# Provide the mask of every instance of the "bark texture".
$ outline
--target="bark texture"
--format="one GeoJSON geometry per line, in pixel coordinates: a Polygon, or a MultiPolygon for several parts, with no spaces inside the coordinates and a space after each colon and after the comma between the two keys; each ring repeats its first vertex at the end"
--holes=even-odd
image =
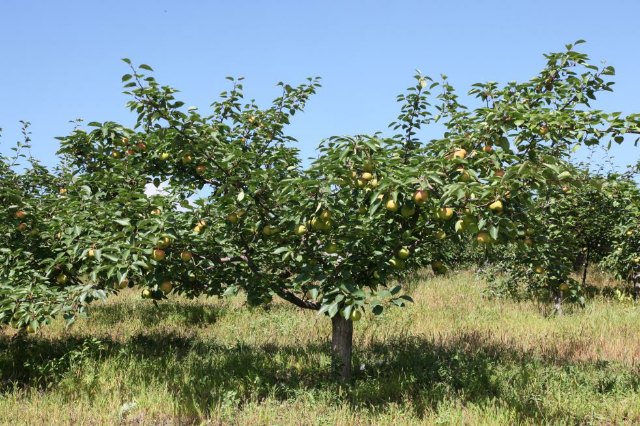
{"type": "Polygon", "coordinates": [[[334,374],[338,377],[341,382],[347,383],[351,381],[352,367],[352,349],[353,327],[353,321],[345,319],[339,315],[332,317],[332,332],[331,349],[334,374]]]}
{"type": "Polygon", "coordinates": [[[554,294],[554,304],[555,310],[558,315],[562,315],[563,314],[562,309],[562,305],[563,293],[561,290],[557,289],[554,294]]]}

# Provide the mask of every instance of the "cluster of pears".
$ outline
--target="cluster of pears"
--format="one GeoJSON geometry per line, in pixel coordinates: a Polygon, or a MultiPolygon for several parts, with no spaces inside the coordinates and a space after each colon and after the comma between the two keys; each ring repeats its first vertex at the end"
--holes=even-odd
{"type": "Polygon", "coordinates": [[[374,171],[375,167],[372,162],[368,161],[363,165],[361,174],[355,171],[351,171],[350,178],[352,179],[346,179],[342,182],[343,186],[347,186],[352,183],[358,188],[362,189],[368,186],[373,187],[378,186],[378,179],[374,175],[374,171]]]}
{"type": "Polygon", "coordinates": [[[320,214],[305,222],[307,223],[302,223],[295,225],[294,229],[294,233],[299,236],[306,234],[310,228],[314,230],[319,231],[327,230],[331,229],[333,223],[331,219],[332,215],[330,211],[325,208],[320,214]]]}
{"type": "Polygon", "coordinates": [[[402,247],[396,252],[395,256],[388,262],[396,269],[403,269],[405,266],[405,260],[409,257],[411,253],[410,249],[406,247],[402,247]]]}
{"type": "MultiPolygon", "coordinates": [[[[146,145],[143,141],[139,141],[135,144],[129,145],[130,141],[128,137],[124,137],[120,138],[114,139],[114,145],[121,147],[125,149],[124,153],[127,155],[134,155],[138,152],[143,152],[147,149],[146,145]]],[[[123,154],[120,150],[114,149],[111,153],[111,158],[118,159],[122,158],[123,154]]]]}

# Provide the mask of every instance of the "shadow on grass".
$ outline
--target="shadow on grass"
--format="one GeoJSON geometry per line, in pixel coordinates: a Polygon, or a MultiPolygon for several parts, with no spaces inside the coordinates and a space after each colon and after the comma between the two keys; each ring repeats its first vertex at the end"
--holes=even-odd
{"type": "Polygon", "coordinates": [[[587,283],[583,286],[584,294],[586,299],[593,299],[597,297],[601,297],[611,299],[618,299],[618,294],[633,294],[633,286],[630,284],[625,285],[624,283],[620,282],[616,282],[616,286],[598,286],[587,283]]]}
{"type": "Polygon", "coordinates": [[[42,340],[27,336],[0,339],[0,392],[7,392],[16,387],[37,386],[55,390],[58,382],[71,376],[72,392],[99,393],[100,389],[84,389],[79,383],[100,383],[84,380],[85,365],[110,362],[127,386],[144,387],[164,383],[177,400],[180,417],[196,422],[222,406],[237,406],[269,397],[284,401],[306,392],[336,404],[347,403],[358,409],[382,411],[393,408],[391,404],[404,405],[420,417],[440,404],[452,401],[482,405],[497,404],[510,408],[525,422],[548,422],[560,415],[565,422],[572,415],[563,411],[548,413],[541,402],[550,385],[573,387],[578,380],[601,394],[640,389],[640,371],[616,372],[616,381],[608,381],[614,368],[605,363],[577,363],[567,359],[540,359],[474,333],[462,333],[442,344],[423,339],[411,338],[371,344],[363,348],[356,348],[354,359],[355,369],[354,386],[345,392],[331,379],[328,363],[328,345],[309,345],[302,347],[269,345],[253,346],[241,345],[223,346],[211,341],[189,339],[170,334],[138,335],[124,343],[108,340],[66,338],[55,340],[42,340]]]}
{"type": "Polygon", "coordinates": [[[210,306],[192,303],[160,303],[156,306],[152,302],[146,301],[136,303],[123,303],[100,305],[91,310],[91,314],[90,321],[103,325],[112,326],[121,324],[124,319],[129,320],[138,320],[145,324],[153,324],[167,321],[191,326],[206,325],[215,323],[219,317],[223,316],[227,308],[220,306],[210,306]]]}

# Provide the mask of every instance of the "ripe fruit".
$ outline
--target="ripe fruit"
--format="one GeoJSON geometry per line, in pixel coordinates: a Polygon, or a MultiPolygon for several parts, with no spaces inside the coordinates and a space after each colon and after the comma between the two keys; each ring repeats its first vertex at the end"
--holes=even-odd
{"type": "Polygon", "coordinates": [[[323,210],[323,211],[320,216],[320,219],[323,221],[328,221],[331,217],[331,212],[327,210],[323,210]]]}
{"type": "Polygon", "coordinates": [[[330,254],[332,254],[337,253],[338,249],[338,245],[336,243],[332,242],[331,242],[327,245],[326,250],[326,252],[330,254]]]}
{"type": "Polygon", "coordinates": [[[386,205],[385,206],[388,211],[394,212],[398,210],[398,206],[396,202],[392,199],[389,199],[386,203],[386,205]]]}
{"type": "Polygon", "coordinates": [[[164,250],[158,249],[154,249],[152,255],[153,260],[159,261],[164,259],[165,258],[165,254],[164,250]]]}
{"type": "Polygon", "coordinates": [[[367,182],[365,179],[361,178],[359,178],[358,180],[357,178],[356,184],[358,188],[364,188],[366,186],[367,182]]]}
{"type": "Polygon", "coordinates": [[[191,155],[184,155],[181,160],[183,165],[184,165],[188,164],[192,162],[192,158],[191,155]]]}
{"type": "Polygon", "coordinates": [[[524,242],[524,244],[528,246],[532,246],[533,242],[531,238],[525,238],[523,242],[524,242]]]}
{"type": "Polygon", "coordinates": [[[439,231],[436,233],[436,237],[439,239],[445,239],[447,235],[445,231],[439,231]]]}
{"type": "Polygon", "coordinates": [[[139,150],[143,151],[146,150],[146,144],[142,143],[144,142],[140,142],[136,144],[136,146],[139,150]]]}
{"type": "Polygon", "coordinates": [[[228,215],[227,216],[227,220],[232,223],[234,224],[238,222],[238,216],[236,213],[232,213],[228,215]]]}
{"type": "Polygon", "coordinates": [[[397,254],[398,258],[403,259],[403,260],[408,258],[410,254],[410,250],[408,248],[404,247],[399,250],[397,254]]]}
{"type": "Polygon", "coordinates": [[[413,216],[415,213],[415,209],[407,205],[403,205],[401,209],[401,215],[406,218],[413,216]]]}
{"type": "Polygon", "coordinates": [[[196,167],[196,173],[200,175],[204,174],[206,171],[206,167],[204,165],[200,165],[196,167]]]}
{"type": "Polygon", "coordinates": [[[499,177],[503,177],[505,173],[503,170],[497,170],[494,172],[494,176],[499,177]]]}
{"type": "Polygon", "coordinates": [[[169,293],[172,289],[172,282],[170,281],[165,281],[160,284],[160,289],[164,294],[169,293]]]}
{"type": "Polygon", "coordinates": [[[27,225],[24,223],[22,223],[18,225],[17,228],[20,231],[25,231],[27,229],[27,225]]]}
{"type": "Polygon", "coordinates": [[[374,167],[373,163],[369,162],[367,163],[365,163],[363,167],[363,170],[368,173],[372,173],[374,169],[374,167]]]}
{"type": "Polygon", "coordinates": [[[156,215],[157,215],[161,214],[161,210],[156,208],[156,209],[153,210],[149,213],[156,215]]]}
{"type": "Polygon", "coordinates": [[[194,227],[193,232],[196,234],[200,234],[203,230],[204,229],[200,226],[198,225],[194,227]]]}
{"type": "Polygon", "coordinates": [[[539,129],[541,135],[546,135],[549,131],[549,127],[546,125],[541,125],[539,129]]]}
{"type": "Polygon", "coordinates": [[[164,152],[160,154],[159,159],[163,161],[164,161],[168,160],[170,156],[169,153],[164,152]]]}
{"type": "Polygon", "coordinates": [[[536,266],[534,269],[535,273],[537,274],[541,274],[545,271],[544,270],[541,266],[536,266]]]}
{"type": "Polygon", "coordinates": [[[617,247],[617,251],[621,251],[624,249],[621,247],[617,247]]]}
{"type": "Polygon", "coordinates": [[[457,170],[460,174],[458,178],[459,181],[463,182],[467,182],[470,180],[470,176],[468,172],[461,168],[457,170]]]}
{"type": "Polygon", "coordinates": [[[373,187],[377,186],[378,184],[378,179],[374,178],[373,179],[369,181],[369,184],[373,187]]]}
{"type": "Polygon", "coordinates": [[[626,235],[629,236],[631,236],[633,233],[633,231],[629,230],[630,231],[626,231],[626,235]]]}
{"type": "Polygon", "coordinates": [[[452,208],[446,207],[445,208],[441,208],[438,212],[439,217],[444,220],[447,220],[453,217],[454,213],[454,211],[452,208]]]}
{"type": "Polygon", "coordinates": [[[323,221],[316,217],[313,217],[311,221],[311,225],[314,230],[321,230],[326,229],[326,222],[323,221]]]}
{"type": "Polygon", "coordinates": [[[119,290],[121,290],[127,287],[129,283],[129,280],[125,279],[124,279],[118,283],[116,283],[115,288],[119,290]]]}
{"type": "Polygon", "coordinates": [[[404,261],[400,259],[394,258],[390,260],[390,264],[396,269],[403,269],[405,265],[404,261]]]}
{"type": "Polygon", "coordinates": [[[25,217],[26,217],[26,213],[23,211],[16,211],[14,215],[16,218],[21,219],[25,217]]]}
{"type": "Polygon", "coordinates": [[[269,225],[267,225],[263,227],[263,233],[265,236],[269,236],[277,234],[279,231],[279,229],[271,226],[269,225]]]}
{"type": "Polygon", "coordinates": [[[350,175],[352,179],[356,179],[357,175],[358,174],[354,171],[351,171],[350,175]]]}
{"type": "Polygon", "coordinates": [[[358,321],[361,319],[362,315],[361,311],[359,310],[354,310],[356,311],[352,311],[350,316],[352,321],[358,321]]]}
{"type": "Polygon", "coordinates": [[[93,259],[95,257],[95,253],[94,249],[90,249],[87,254],[88,258],[93,259]]]}
{"type": "Polygon", "coordinates": [[[485,145],[483,148],[483,152],[488,153],[492,153],[494,150],[492,146],[490,145],[485,145]]]}
{"type": "Polygon", "coordinates": [[[121,152],[117,151],[113,151],[111,155],[113,157],[111,158],[117,159],[121,158],[122,154],[121,152]]]}
{"type": "Polygon", "coordinates": [[[36,332],[34,328],[33,328],[31,324],[28,324],[26,328],[26,331],[30,334],[34,334],[36,332]]]}
{"type": "Polygon", "coordinates": [[[561,285],[560,283],[559,290],[562,291],[567,291],[569,288],[567,283],[562,283],[561,285]]]}
{"type": "Polygon", "coordinates": [[[427,191],[423,190],[418,190],[414,193],[413,198],[414,202],[419,205],[423,205],[427,200],[428,199],[428,195],[427,191]]]}
{"type": "Polygon", "coordinates": [[[453,154],[453,158],[464,159],[467,153],[468,152],[464,149],[456,149],[453,154]]]}
{"type": "Polygon", "coordinates": [[[489,233],[485,232],[479,232],[477,236],[477,241],[484,244],[487,244],[491,242],[491,237],[489,233]]]}
{"type": "Polygon", "coordinates": [[[563,186],[562,189],[563,192],[567,192],[569,191],[569,187],[565,186],[563,186]]]}
{"type": "Polygon", "coordinates": [[[168,247],[170,243],[170,239],[167,237],[163,237],[158,241],[157,246],[159,248],[164,248],[168,247]]]}
{"type": "Polygon", "coordinates": [[[134,155],[135,153],[135,151],[131,148],[129,148],[124,152],[128,155],[134,155]]]}
{"type": "Polygon", "coordinates": [[[180,256],[182,260],[186,262],[190,261],[193,257],[193,256],[192,252],[188,251],[183,251],[180,256]]]}
{"type": "Polygon", "coordinates": [[[362,174],[361,178],[366,181],[373,179],[373,175],[370,173],[368,172],[366,172],[362,174]]]}
{"type": "Polygon", "coordinates": [[[634,263],[638,264],[639,262],[640,264],[640,258],[636,258],[638,257],[634,258],[634,263]]]}
{"type": "Polygon", "coordinates": [[[294,233],[297,235],[303,235],[307,232],[307,228],[306,226],[302,224],[298,224],[294,229],[294,233]]]}
{"type": "Polygon", "coordinates": [[[64,194],[67,193],[67,189],[65,188],[60,188],[59,191],[60,194],[64,194]]]}
{"type": "Polygon", "coordinates": [[[499,200],[496,201],[490,204],[489,208],[494,212],[501,212],[503,209],[503,203],[499,200]]]}
{"type": "Polygon", "coordinates": [[[141,294],[142,298],[146,299],[151,298],[151,291],[148,289],[144,289],[141,294]]]}

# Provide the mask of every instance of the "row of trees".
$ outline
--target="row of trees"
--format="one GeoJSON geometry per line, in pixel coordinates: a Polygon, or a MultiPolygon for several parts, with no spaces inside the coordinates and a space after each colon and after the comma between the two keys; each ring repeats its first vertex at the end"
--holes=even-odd
{"type": "MultiPolygon", "coordinates": [[[[400,98],[400,114],[390,126],[392,135],[377,134],[333,137],[321,141],[317,158],[306,168],[284,128],[321,85],[317,77],[295,87],[279,82],[282,94],[266,109],[244,100],[242,79],[231,79],[232,86],[206,115],[176,99],[177,90],[156,83],[147,64],[134,67],[123,77],[130,110],[138,115],[133,130],[113,122],[93,122],[60,138],[62,165],[50,172],[19,150],[12,158],[2,158],[0,180],[0,321],[33,331],[56,315],[64,315],[70,323],[83,314],[91,300],[102,299],[128,285],[142,288],[142,296],[160,301],[169,291],[191,296],[232,294],[242,290],[251,305],[258,305],[279,297],[303,309],[315,310],[331,318],[335,370],[342,380],[350,380],[353,323],[367,310],[379,315],[390,306],[411,302],[394,279],[429,263],[437,273],[444,273],[454,250],[468,242],[489,252],[497,244],[523,253],[511,259],[512,269],[541,264],[545,283],[561,292],[569,274],[565,264],[575,246],[559,244],[563,237],[554,218],[564,202],[562,186],[582,187],[580,175],[567,160],[575,145],[595,145],[612,140],[619,144],[627,133],[640,133],[640,116],[604,112],[589,105],[599,92],[611,90],[613,67],[597,68],[569,44],[565,52],[546,54],[546,67],[528,82],[476,84],[469,94],[475,108],[464,107],[444,75],[438,82],[418,72],[414,84],[400,98]],[[417,136],[421,127],[439,122],[446,128],[442,138],[422,143],[417,136]],[[163,195],[146,196],[145,185],[166,183],[163,195]],[[22,157],[32,164],[25,173],[16,173],[13,164],[22,157]]],[[[627,270],[638,271],[626,261],[638,251],[637,231],[611,265],[623,276],[627,270]]],[[[625,182],[633,195],[637,213],[637,189],[629,179],[625,182]]]]}
{"type": "Polygon", "coordinates": [[[513,250],[499,251],[484,259],[494,262],[489,271],[494,280],[502,280],[502,285],[497,288],[519,295],[524,287],[527,295],[531,292],[554,298],[556,311],[562,314],[562,300],[568,296],[570,300],[584,305],[589,267],[595,265],[606,268],[622,281],[628,282],[633,286],[631,290],[634,298],[640,297],[640,242],[637,237],[640,232],[640,193],[634,178],[637,174],[632,170],[622,175],[610,173],[606,176],[590,170],[582,163],[571,171],[571,180],[564,183],[562,187],[551,188],[536,200],[538,214],[535,220],[538,226],[529,230],[533,241],[532,249],[523,254],[513,250]],[[582,276],[580,280],[574,280],[570,275],[578,271],[582,276]],[[500,279],[495,277],[496,270],[505,273],[500,279]]]}

